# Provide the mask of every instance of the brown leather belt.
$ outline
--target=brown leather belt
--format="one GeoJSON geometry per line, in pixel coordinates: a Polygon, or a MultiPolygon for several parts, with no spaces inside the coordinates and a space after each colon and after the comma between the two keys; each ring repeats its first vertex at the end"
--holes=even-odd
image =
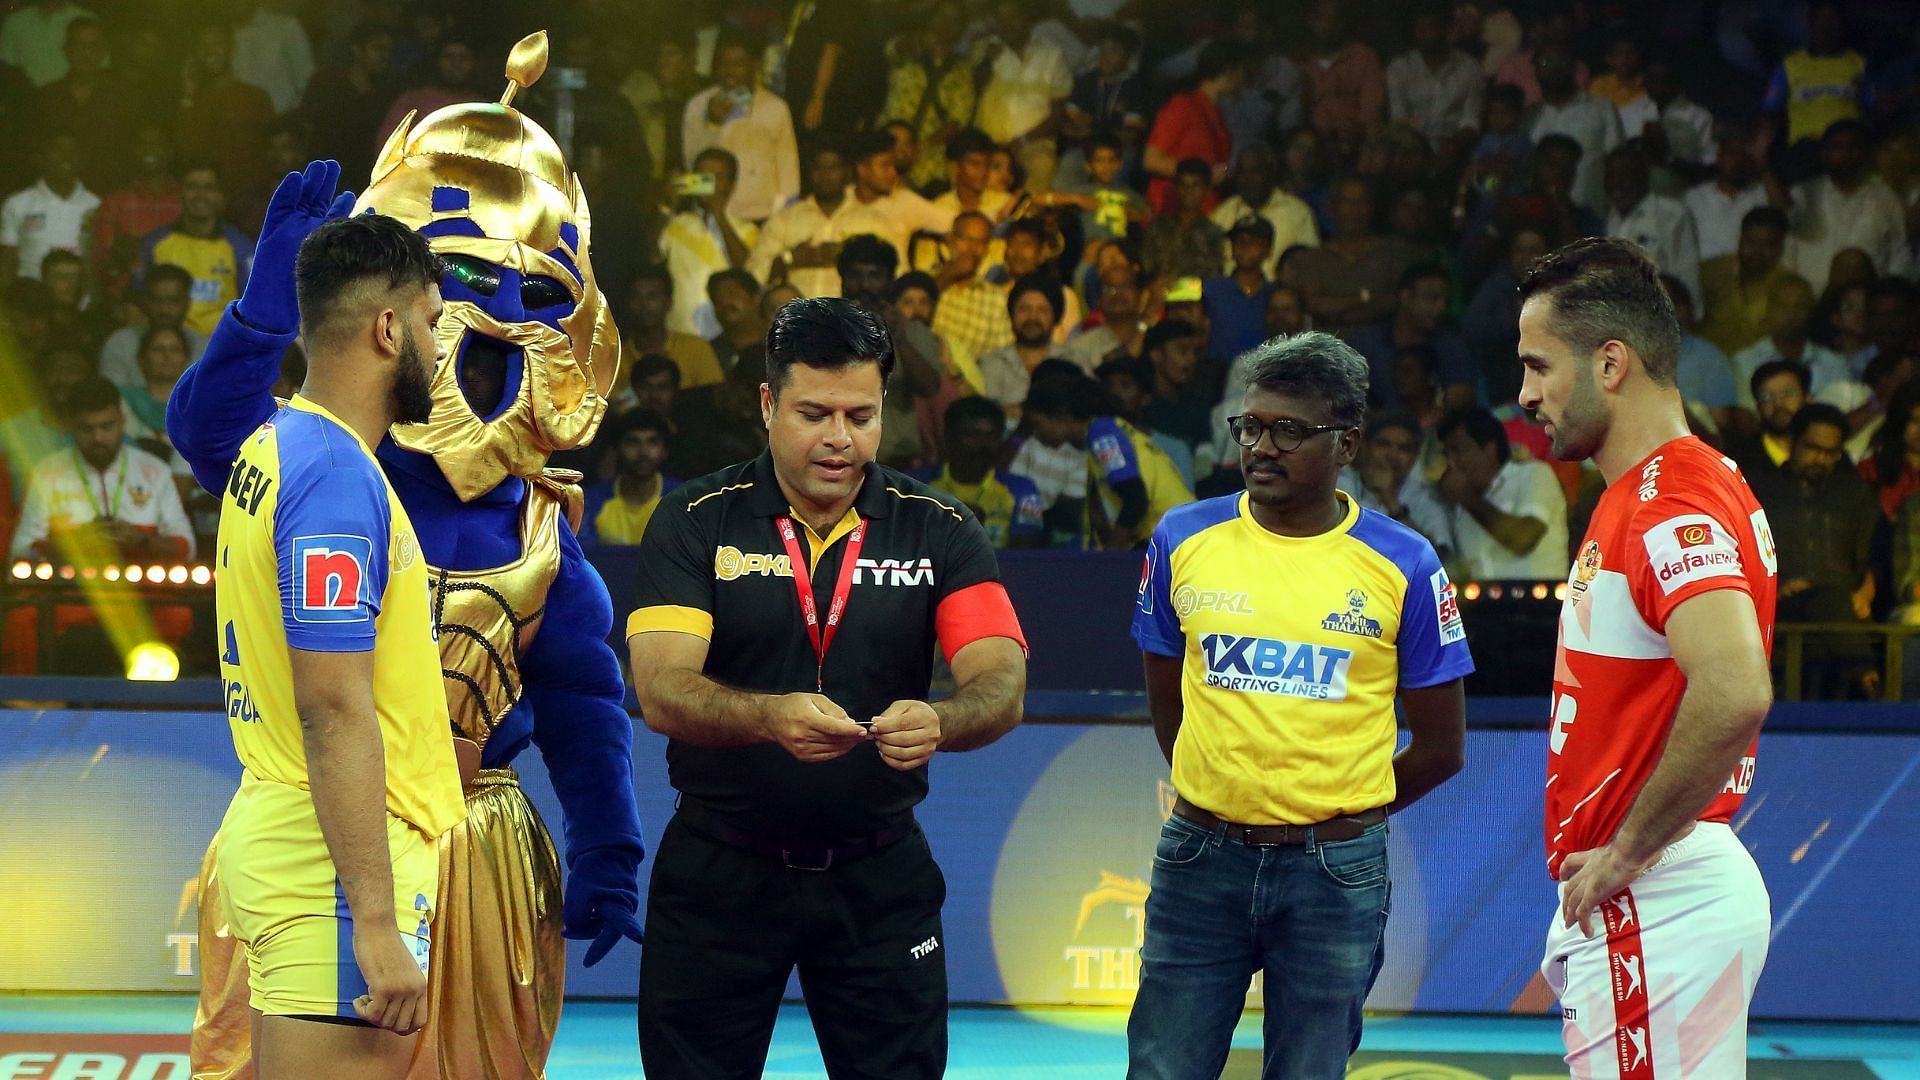
{"type": "Polygon", "coordinates": [[[1316,842],[1336,842],[1358,838],[1369,828],[1386,820],[1388,814],[1383,806],[1309,825],[1246,825],[1226,821],[1188,801],[1183,796],[1176,799],[1172,813],[1193,824],[1208,830],[1224,828],[1226,837],[1250,846],[1304,846],[1310,834],[1316,842]]]}

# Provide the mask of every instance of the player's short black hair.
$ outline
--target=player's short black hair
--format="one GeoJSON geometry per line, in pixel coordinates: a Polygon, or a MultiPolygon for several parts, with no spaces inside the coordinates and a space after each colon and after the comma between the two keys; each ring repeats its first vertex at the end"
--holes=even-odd
{"type": "Polygon", "coordinates": [[[60,404],[62,414],[69,419],[88,413],[110,410],[119,411],[122,407],[123,399],[117,387],[103,376],[92,374],[81,379],[69,388],[60,404]]]}
{"type": "Polygon", "coordinates": [[[725,283],[732,283],[738,285],[757,299],[761,293],[761,285],[751,272],[739,267],[729,267],[711,274],[708,278],[706,285],[707,292],[711,295],[716,286],[725,283]]]}
{"type": "Polygon", "coordinates": [[[1156,323],[1147,330],[1142,342],[1142,356],[1149,355],[1173,342],[1197,336],[1198,331],[1194,324],[1186,320],[1177,318],[1166,318],[1156,323]]]}
{"type": "Polygon", "coordinates": [[[1006,224],[1005,239],[1010,239],[1017,235],[1023,235],[1033,239],[1044,252],[1048,245],[1049,235],[1047,226],[1035,218],[1018,218],[1006,224]]]}
{"type": "Polygon", "coordinates": [[[1369,414],[1364,425],[1364,437],[1370,439],[1379,432],[1397,429],[1406,431],[1413,435],[1417,443],[1423,436],[1424,432],[1417,416],[1410,410],[1400,407],[1386,407],[1374,411],[1369,414]]]}
{"type": "Polygon", "coordinates": [[[1105,395],[1097,383],[1076,368],[1073,379],[1065,376],[1032,381],[1023,409],[1028,414],[1084,420],[1098,415],[1106,404],[1105,395]]]}
{"type": "Polygon", "coordinates": [[[846,142],[848,162],[857,165],[876,157],[884,155],[891,157],[894,147],[893,139],[883,130],[871,130],[851,135],[846,142]]]}
{"type": "Polygon", "coordinates": [[[1785,374],[1791,375],[1800,386],[1803,397],[1811,393],[1810,374],[1803,365],[1782,359],[1778,359],[1761,364],[1750,376],[1749,385],[1750,393],[1757,403],[1760,396],[1760,387],[1778,375],[1785,374]]]}
{"type": "Polygon", "coordinates": [[[1748,229],[1758,227],[1772,228],[1784,234],[1790,231],[1790,219],[1785,211],[1775,206],[1764,205],[1752,208],[1743,215],[1740,225],[1740,231],[1744,233],[1748,229]]]}
{"type": "Polygon", "coordinates": [[[843,275],[853,266],[881,266],[890,280],[898,269],[899,255],[892,245],[879,237],[869,233],[860,233],[844,241],[836,261],[836,270],[843,275]]]}
{"type": "Polygon", "coordinates": [[[155,338],[165,335],[177,336],[191,354],[191,344],[184,326],[153,325],[147,328],[139,337],[135,357],[144,357],[155,338]]]}
{"type": "Polygon", "coordinates": [[[997,144],[983,131],[974,127],[963,127],[948,139],[944,149],[945,159],[950,162],[958,161],[970,154],[992,154],[997,144]]]}
{"type": "Polygon", "coordinates": [[[907,292],[916,290],[924,292],[937,304],[941,293],[936,280],[929,272],[915,270],[901,275],[894,279],[888,287],[886,294],[888,301],[896,303],[907,292]]]}
{"type": "Polygon", "coordinates": [[[1246,386],[1324,401],[1334,422],[1355,428],[1363,425],[1370,382],[1368,362],[1348,344],[1323,331],[1309,331],[1273,338],[1252,349],[1246,367],[1246,386]]]}
{"type": "Polygon", "coordinates": [[[634,407],[614,416],[603,429],[596,441],[617,450],[619,442],[628,434],[641,431],[654,431],[665,441],[671,434],[671,426],[667,418],[657,411],[646,407],[634,407]]]}
{"type": "Polygon", "coordinates": [[[642,355],[632,367],[629,378],[630,386],[636,389],[647,379],[659,374],[670,375],[675,389],[681,385],[682,373],[679,364],[664,354],[651,353],[642,355]]]}
{"type": "Polygon", "coordinates": [[[396,219],[373,212],[324,222],[303,240],[296,257],[295,280],[300,321],[309,333],[325,325],[344,296],[355,286],[368,281],[379,282],[389,292],[437,284],[444,270],[443,262],[431,249],[426,238],[396,219]]]}
{"type": "Polygon", "coordinates": [[[1094,130],[1084,142],[1084,153],[1089,158],[1095,149],[1109,149],[1117,155],[1123,155],[1123,144],[1117,133],[1110,128],[1104,126],[1094,130]]]}
{"type": "MultiPolygon", "coordinates": [[[[775,313],[765,341],[767,382],[776,396],[786,383],[788,370],[796,363],[823,370],[841,369],[869,361],[879,365],[883,388],[894,367],[894,353],[888,332],[879,318],[853,302],[842,298],[815,297],[790,300],[775,313]]],[[[846,253],[843,249],[842,264],[846,265],[846,253]]],[[[892,248],[877,240],[890,253],[892,248]]]]}
{"type": "Polygon", "coordinates": [[[1518,288],[1522,305],[1536,296],[1551,299],[1553,333],[1581,354],[1590,354],[1611,341],[1619,341],[1636,351],[1649,377],[1659,386],[1674,386],[1681,331],[1672,301],[1660,284],[1658,266],[1642,247],[1624,239],[1608,237],[1577,240],[1535,261],[1518,288]]]}
{"type": "Polygon", "coordinates": [[[1154,371],[1149,361],[1127,355],[1123,353],[1098,365],[1093,375],[1104,384],[1105,380],[1112,377],[1121,377],[1130,379],[1143,389],[1151,389],[1155,381],[1154,371]]]}
{"type": "Polygon", "coordinates": [[[1408,266],[1401,274],[1398,280],[1398,291],[1403,292],[1411,291],[1419,282],[1432,278],[1437,278],[1450,283],[1451,277],[1445,266],[1437,261],[1422,261],[1408,266]]]}
{"type": "Polygon", "coordinates": [[[1837,428],[1844,438],[1849,430],[1845,415],[1838,407],[1824,402],[1810,402],[1797,411],[1792,419],[1789,430],[1790,436],[1797,441],[1812,425],[1824,424],[1837,428]]]}
{"type": "Polygon", "coordinates": [[[1000,404],[993,399],[981,394],[956,399],[947,406],[943,419],[944,429],[950,431],[963,424],[973,422],[983,422],[992,424],[996,433],[1003,433],[1006,425],[1006,414],[1000,404]]]}
{"type": "Polygon", "coordinates": [[[1503,465],[1511,458],[1511,442],[1505,427],[1491,411],[1479,405],[1470,405],[1457,408],[1444,415],[1436,427],[1436,438],[1444,442],[1455,430],[1463,430],[1469,439],[1479,446],[1494,445],[1498,459],[1503,465]]]}
{"type": "Polygon", "coordinates": [[[739,164],[737,156],[730,151],[718,146],[713,146],[700,151],[693,160],[695,171],[706,172],[711,170],[699,168],[703,162],[713,161],[725,164],[731,177],[737,182],[739,175],[739,164]]]}
{"type": "Polygon", "coordinates": [[[642,266],[634,271],[628,283],[629,287],[644,281],[652,281],[661,284],[670,300],[675,290],[673,275],[664,264],[651,263],[642,266]]]}
{"type": "Polygon", "coordinates": [[[1051,306],[1056,324],[1064,315],[1064,289],[1052,273],[1037,271],[1022,276],[1015,281],[1009,291],[1006,302],[1007,312],[1011,316],[1020,298],[1026,293],[1036,292],[1042,295],[1051,306]]]}
{"type": "Polygon", "coordinates": [[[1501,83],[1489,88],[1486,95],[1487,105],[1501,104],[1518,112],[1525,108],[1525,92],[1520,86],[1501,83]]]}
{"type": "Polygon", "coordinates": [[[1175,173],[1176,178],[1192,175],[1201,177],[1211,186],[1213,176],[1212,165],[1202,158],[1190,157],[1181,160],[1176,164],[1175,173]]]}
{"type": "Polygon", "coordinates": [[[159,263],[147,270],[142,286],[142,292],[150,294],[156,284],[163,282],[171,282],[190,289],[193,283],[193,278],[190,272],[176,264],[168,263],[159,263]]]}

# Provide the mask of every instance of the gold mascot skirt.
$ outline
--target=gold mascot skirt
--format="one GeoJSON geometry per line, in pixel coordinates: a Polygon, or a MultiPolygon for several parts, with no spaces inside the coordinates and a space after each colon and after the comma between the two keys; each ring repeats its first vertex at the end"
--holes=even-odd
{"type": "MultiPolygon", "coordinates": [[[[542,1078],[561,1010],[566,965],[558,859],[547,830],[509,768],[479,771],[465,789],[468,817],[441,838],[438,913],[433,926],[433,954],[429,977],[430,1019],[417,1042],[408,1080],[497,1080],[542,1078]]],[[[251,1080],[250,1017],[244,955],[225,927],[214,868],[217,835],[203,862],[200,885],[201,994],[190,1043],[194,1080],[251,1080]]]]}

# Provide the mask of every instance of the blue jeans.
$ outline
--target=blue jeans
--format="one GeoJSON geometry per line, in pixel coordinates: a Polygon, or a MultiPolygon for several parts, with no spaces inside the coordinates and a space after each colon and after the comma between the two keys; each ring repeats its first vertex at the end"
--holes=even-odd
{"type": "Polygon", "coordinates": [[[1214,1080],[1221,1074],[1253,972],[1264,972],[1265,1005],[1263,1079],[1338,1080],[1360,1040],[1363,1003],[1381,968],[1390,894],[1385,821],[1350,840],[1293,847],[1252,847],[1174,815],[1163,828],[1155,854],[1139,989],[1129,1022],[1129,1080],[1214,1080]]]}

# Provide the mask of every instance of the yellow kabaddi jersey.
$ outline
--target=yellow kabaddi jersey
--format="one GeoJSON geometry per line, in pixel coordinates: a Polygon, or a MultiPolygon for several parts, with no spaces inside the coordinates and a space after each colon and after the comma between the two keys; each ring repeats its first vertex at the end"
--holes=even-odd
{"type": "Polygon", "coordinates": [[[428,571],[406,513],[369,450],[350,429],[312,402],[296,397],[246,439],[234,463],[223,501],[218,533],[217,622],[220,628],[221,677],[235,750],[249,778],[308,789],[309,781],[288,650],[374,652],[373,694],[384,746],[388,812],[435,839],[464,816],[464,803],[452,743],[430,603],[428,571]]]}
{"type": "Polygon", "coordinates": [[[1768,88],[1768,105],[1777,108],[1784,106],[1788,121],[1790,143],[1821,137],[1835,121],[1862,117],[1860,94],[1866,71],[1865,60],[1851,49],[1834,56],[1814,56],[1802,49],[1785,57],[1775,75],[1776,85],[1768,88]]]}
{"type": "Polygon", "coordinates": [[[227,304],[237,299],[245,286],[250,272],[252,241],[232,226],[224,226],[213,237],[195,237],[179,229],[177,225],[169,225],[150,234],[143,242],[142,267],[170,264],[184,268],[191,275],[190,304],[184,324],[201,335],[211,334],[227,304]]]}
{"type": "Polygon", "coordinates": [[[1396,746],[1395,696],[1399,690],[1434,686],[1462,677],[1473,669],[1453,588],[1429,543],[1416,532],[1347,498],[1348,515],[1337,528],[1316,537],[1297,538],[1275,535],[1251,519],[1245,493],[1180,506],[1166,514],[1150,541],[1133,624],[1133,638],[1149,653],[1181,659],[1184,716],[1174,749],[1172,779],[1181,796],[1224,819],[1245,824],[1309,824],[1387,804],[1396,796],[1391,760],[1396,746]]]}

